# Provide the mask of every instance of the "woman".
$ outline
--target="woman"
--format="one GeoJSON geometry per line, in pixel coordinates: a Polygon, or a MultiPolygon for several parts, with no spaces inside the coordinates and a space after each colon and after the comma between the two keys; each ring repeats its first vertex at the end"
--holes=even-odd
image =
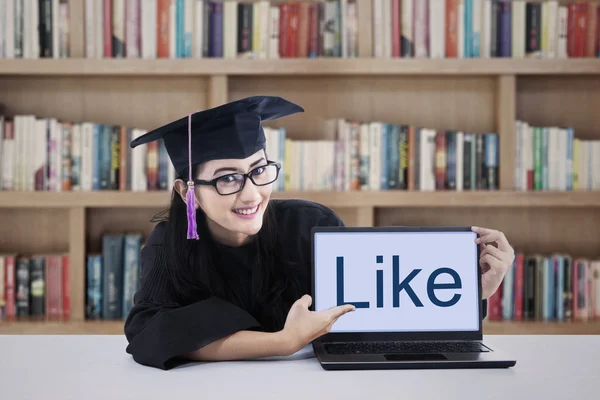
{"type": "MultiPolygon", "coordinates": [[[[355,308],[349,304],[318,312],[310,311],[310,231],[313,226],[342,226],[343,222],[333,211],[319,204],[300,200],[271,200],[272,184],[278,177],[281,166],[269,160],[265,150],[265,138],[261,122],[304,111],[300,107],[279,97],[256,96],[237,101],[183,118],[134,140],[131,147],[162,138],[178,175],[167,216],[159,220],[142,249],[140,286],[125,324],[125,333],[129,344],[127,350],[139,364],[168,369],[190,360],[232,360],[292,354],[327,332],[338,318],[355,308]]],[[[496,290],[513,255],[510,247],[497,231],[481,230],[483,242],[498,242],[500,247],[486,246],[480,259],[493,269],[484,275],[493,279],[484,279],[484,300],[496,290]]]]}

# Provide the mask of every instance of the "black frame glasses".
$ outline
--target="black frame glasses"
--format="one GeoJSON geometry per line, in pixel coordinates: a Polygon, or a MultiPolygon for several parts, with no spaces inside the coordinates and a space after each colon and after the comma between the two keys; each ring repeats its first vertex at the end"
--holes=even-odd
{"type": "Polygon", "coordinates": [[[271,184],[277,180],[281,169],[281,164],[277,162],[267,160],[267,163],[263,165],[257,166],[247,173],[237,173],[227,174],[211,180],[205,180],[195,179],[194,182],[197,185],[206,185],[214,187],[217,193],[223,196],[230,195],[240,192],[244,188],[246,183],[249,178],[255,186],[265,186],[271,184]],[[233,192],[223,193],[220,192],[217,183],[221,180],[225,179],[233,176],[237,176],[241,177],[242,181],[240,188],[233,192]],[[257,170],[264,168],[270,166],[276,166],[276,171],[274,179],[267,183],[263,183],[259,184],[255,181],[253,177],[257,170]]]}

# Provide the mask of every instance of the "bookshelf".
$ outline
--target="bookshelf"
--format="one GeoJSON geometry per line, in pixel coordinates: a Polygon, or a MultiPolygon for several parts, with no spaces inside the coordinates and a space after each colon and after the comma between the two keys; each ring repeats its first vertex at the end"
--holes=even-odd
{"type": "MultiPolygon", "coordinates": [[[[479,225],[503,230],[514,248],[529,253],[568,253],[583,257],[600,257],[600,191],[525,191],[515,190],[516,119],[543,126],[572,126],[578,138],[600,141],[600,58],[539,59],[533,58],[490,58],[455,59],[373,58],[371,1],[358,2],[359,55],[355,58],[238,60],[224,59],[107,59],[85,58],[84,24],[84,2],[70,1],[70,58],[53,59],[0,59],[0,101],[11,115],[28,114],[71,121],[88,121],[150,129],[194,111],[255,94],[280,95],[303,106],[307,112],[278,121],[270,121],[265,125],[285,128],[289,137],[300,140],[321,139],[323,120],[336,118],[418,125],[438,130],[453,129],[478,132],[497,132],[499,137],[499,190],[463,191],[432,191],[274,192],[273,198],[304,198],[332,207],[349,226],[412,225],[479,225]]],[[[90,252],[99,250],[104,232],[138,231],[147,236],[153,227],[148,220],[168,203],[170,193],[159,191],[139,193],[115,191],[79,192],[34,192],[0,191],[0,251],[28,253],[65,252],[70,256],[71,319],[67,322],[35,321],[0,322],[0,334],[122,334],[124,321],[85,321],[85,256],[90,252]]],[[[485,321],[483,333],[532,334],[600,334],[600,322],[485,321]]]]}

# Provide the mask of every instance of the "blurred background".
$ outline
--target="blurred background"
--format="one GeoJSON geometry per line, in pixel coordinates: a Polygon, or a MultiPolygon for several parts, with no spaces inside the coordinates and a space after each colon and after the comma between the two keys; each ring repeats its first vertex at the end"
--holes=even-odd
{"type": "Polygon", "coordinates": [[[193,112],[252,95],[279,95],[306,108],[304,113],[265,123],[269,157],[284,165],[272,197],[309,199],[331,207],[350,226],[419,225],[478,225],[503,231],[518,255],[497,293],[490,299],[484,334],[600,334],[600,4],[596,1],[398,0],[244,1],[166,0],[0,0],[0,334],[121,334],[138,283],[140,247],[153,227],[151,218],[169,203],[174,172],[160,141],[131,150],[127,143],[145,132],[193,112]]]}

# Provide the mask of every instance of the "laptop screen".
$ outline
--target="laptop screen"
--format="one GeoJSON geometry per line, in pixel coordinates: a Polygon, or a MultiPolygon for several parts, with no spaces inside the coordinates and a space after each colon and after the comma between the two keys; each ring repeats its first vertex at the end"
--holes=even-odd
{"type": "Polygon", "coordinates": [[[479,331],[480,305],[478,299],[478,257],[475,233],[470,231],[424,232],[331,231],[314,233],[314,307],[317,312],[340,304],[351,303],[357,307],[355,311],[344,315],[333,325],[330,332],[407,332],[430,331],[479,331]]]}

